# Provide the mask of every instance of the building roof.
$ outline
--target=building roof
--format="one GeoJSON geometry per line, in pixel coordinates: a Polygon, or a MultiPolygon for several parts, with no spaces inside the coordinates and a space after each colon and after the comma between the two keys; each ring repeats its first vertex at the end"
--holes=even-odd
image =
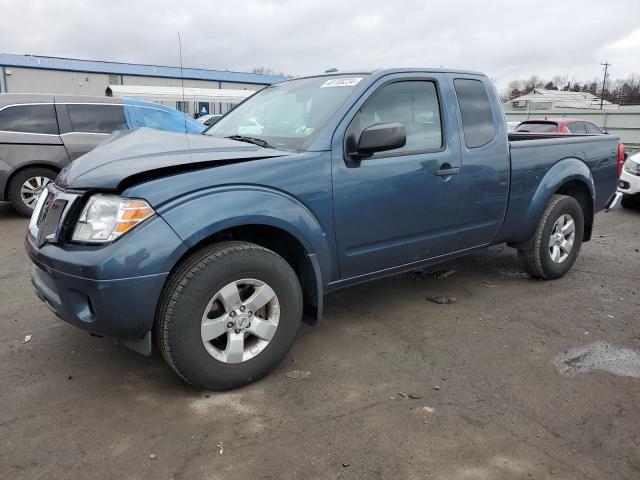
{"type": "MultiPolygon", "coordinates": [[[[0,53],[0,66],[82,72],[170,78],[181,78],[181,71],[180,67],[100,61],[31,55],[21,55],[0,53]]],[[[258,84],[272,84],[284,80],[284,76],[200,69],[194,68],[183,68],[184,79],[189,79],[258,84]]]]}
{"type": "MultiPolygon", "coordinates": [[[[600,98],[587,92],[575,92],[569,91],[551,90],[536,88],[533,92],[513,99],[507,102],[515,106],[520,102],[529,102],[530,104],[541,103],[552,103],[554,108],[600,108],[600,98]]],[[[603,107],[608,108],[617,108],[619,106],[608,101],[604,100],[603,107]]]]}
{"type": "Polygon", "coordinates": [[[120,97],[132,97],[140,99],[154,100],[173,101],[187,100],[192,101],[207,101],[231,103],[239,103],[256,92],[252,90],[218,89],[195,88],[185,87],[184,89],[180,87],[152,86],[124,85],[109,85],[106,91],[107,96],[120,97]]]}

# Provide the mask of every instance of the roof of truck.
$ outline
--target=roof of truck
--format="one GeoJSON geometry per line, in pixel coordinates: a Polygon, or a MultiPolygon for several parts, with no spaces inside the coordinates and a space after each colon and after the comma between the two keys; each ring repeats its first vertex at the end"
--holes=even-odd
{"type": "Polygon", "coordinates": [[[448,73],[481,76],[486,77],[484,73],[475,71],[441,68],[431,68],[425,67],[415,68],[406,67],[402,68],[391,68],[368,70],[343,70],[327,71],[322,73],[307,75],[292,78],[287,80],[294,80],[302,78],[309,78],[327,76],[363,75],[374,75],[378,77],[394,73],[448,73]]]}

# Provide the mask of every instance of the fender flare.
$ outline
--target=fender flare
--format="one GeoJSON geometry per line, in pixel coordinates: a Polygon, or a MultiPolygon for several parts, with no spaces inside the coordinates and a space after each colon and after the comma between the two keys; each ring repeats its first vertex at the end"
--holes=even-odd
{"type": "Polygon", "coordinates": [[[299,200],[278,190],[249,185],[232,185],[193,192],[159,207],[157,211],[190,249],[219,232],[230,228],[249,225],[262,225],[282,229],[301,243],[314,269],[317,286],[323,290],[330,276],[330,271],[334,261],[329,244],[328,235],[315,215],[299,200]]]}
{"type": "Polygon", "coordinates": [[[536,230],[541,217],[551,198],[563,185],[573,181],[577,181],[585,185],[589,191],[592,204],[592,208],[595,201],[595,187],[593,177],[589,168],[581,159],[570,157],[559,161],[552,166],[545,174],[538,184],[530,203],[528,210],[522,223],[521,236],[518,240],[520,242],[526,242],[532,237],[536,230]]]}

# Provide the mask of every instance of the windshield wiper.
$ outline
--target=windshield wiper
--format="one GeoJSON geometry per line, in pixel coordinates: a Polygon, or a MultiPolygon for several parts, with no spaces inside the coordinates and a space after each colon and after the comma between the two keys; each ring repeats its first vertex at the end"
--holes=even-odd
{"type": "Polygon", "coordinates": [[[241,135],[232,135],[224,137],[225,138],[240,141],[257,145],[263,148],[273,148],[264,140],[259,138],[241,135]]]}

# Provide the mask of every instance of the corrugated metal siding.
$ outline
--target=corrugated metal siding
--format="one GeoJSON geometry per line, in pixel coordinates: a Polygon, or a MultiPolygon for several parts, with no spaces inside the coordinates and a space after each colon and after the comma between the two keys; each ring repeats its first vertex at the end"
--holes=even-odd
{"type": "MultiPolygon", "coordinates": [[[[5,54],[0,54],[0,66],[25,67],[36,69],[66,70],[71,71],[95,73],[110,73],[124,75],[133,75],[172,78],[178,78],[182,77],[180,68],[176,67],[96,61],[25,55],[5,54]]],[[[283,80],[284,77],[277,75],[267,75],[239,72],[234,72],[187,68],[183,68],[184,78],[202,80],[235,82],[267,85],[283,80]]]]}
{"type": "MultiPolygon", "coordinates": [[[[181,79],[151,77],[135,76],[123,76],[123,85],[161,86],[174,87],[181,87],[182,83],[181,79]]],[[[198,88],[218,89],[220,82],[214,81],[205,81],[201,80],[185,79],[183,85],[187,88],[193,87],[198,88]]]]}
{"type": "Polygon", "coordinates": [[[71,94],[104,96],[109,80],[109,75],[103,74],[30,69],[10,67],[5,67],[6,79],[6,91],[10,93],[38,93],[71,94]]]}
{"type": "Polygon", "coordinates": [[[241,90],[245,89],[250,90],[260,90],[265,87],[263,86],[265,85],[259,85],[243,83],[241,83],[221,82],[221,88],[236,89],[241,90]]]}

